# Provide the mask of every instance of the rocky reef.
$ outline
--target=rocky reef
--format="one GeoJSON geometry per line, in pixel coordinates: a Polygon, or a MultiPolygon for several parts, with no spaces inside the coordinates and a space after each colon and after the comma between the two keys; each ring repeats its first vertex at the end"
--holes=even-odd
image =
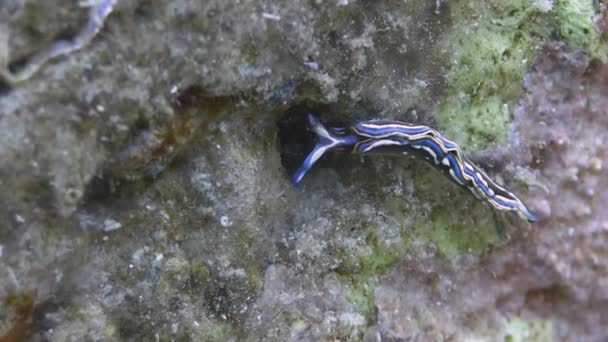
{"type": "Polygon", "coordinates": [[[608,4],[589,0],[536,0],[288,1],[5,0],[0,7],[0,341],[159,340],[233,341],[410,340],[606,340],[608,319],[608,215],[603,209],[608,187],[608,4]],[[363,157],[337,153],[325,156],[297,188],[288,178],[315,143],[304,116],[314,111],[323,122],[347,125],[361,120],[389,118],[432,126],[454,141],[494,179],[514,190],[541,218],[532,225],[491,209],[420,161],[384,156],[363,157]]]}

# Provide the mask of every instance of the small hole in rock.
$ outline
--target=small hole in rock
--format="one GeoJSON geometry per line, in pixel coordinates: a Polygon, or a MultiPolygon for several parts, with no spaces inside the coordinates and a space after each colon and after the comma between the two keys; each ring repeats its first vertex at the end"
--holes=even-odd
{"type": "Polygon", "coordinates": [[[82,192],[80,189],[76,188],[68,188],[65,193],[65,201],[68,203],[72,204],[76,204],[82,196],[82,192]]]}

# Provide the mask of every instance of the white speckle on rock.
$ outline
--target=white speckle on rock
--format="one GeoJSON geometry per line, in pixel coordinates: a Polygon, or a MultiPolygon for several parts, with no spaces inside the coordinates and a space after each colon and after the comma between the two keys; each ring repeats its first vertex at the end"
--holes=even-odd
{"type": "Polygon", "coordinates": [[[262,15],[263,18],[271,20],[279,21],[281,18],[280,16],[275,14],[263,12],[262,15]]]}
{"type": "Polygon", "coordinates": [[[225,215],[220,218],[220,224],[224,227],[230,227],[232,225],[232,221],[226,216],[225,215]]]}
{"type": "Polygon", "coordinates": [[[164,257],[163,253],[156,253],[155,255],[155,259],[153,260],[152,265],[154,267],[160,267],[164,258],[164,257]]]}
{"type": "Polygon", "coordinates": [[[591,167],[593,171],[600,171],[603,169],[602,160],[596,157],[593,157],[591,160],[591,167]]]}
{"type": "Polygon", "coordinates": [[[109,219],[104,220],[103,227],[104,231],[109,232],[109,231],[113,231],[121,228],[122,226],[123,225],[119,222],[111,218],[109,219]]]}
{"type": "Polygon", "coordinates": [[[552,10],[554,4],[554,0],[533,0],[531,3],[531,7],[535,8],[542,12],[548,12],[552,10]]]}
{"type": "Polygon", "coordinates": [[[155,257],[156,261],[162,261],[162,260],[164,257],[165,256],[161,253],[157,253],[155,257]]]}
{"type": "Polygon", "coordinates": [[[312,61],[308,62],[304,62],[303,64],[309,68],[315,70],[319,70],[321,69],[321,65],[319,63],[312,61]]]}
{"type": "Polygon", "coordinates": [[[339,319],[340,323],[349,326],[361,326],[365,324],[366,323],[365,318],[364,316],[358,313],[353,313],[345,312],[340,315],[339,319]]]}
{"type": "Polygon", "coordinates": [[[170,220],[170,216],[165,210],[161,210],[159,213],[162,218],[163,218],[165,222],[170,220]]]}
{"type": "Polygon", "coordinates": [[[239,278],[244,279],[247,275],[244,269],[240,268],[236,269],[234,268],[230,268],[221,272],[221,276],[224,278],[239,278]]]}
{"type": "Polygon", "coordinates": [[[428,82],[424,80],[420,79],[414,79],[416,85],[421,88],[425,89],[428,88],[428,82]]]}
{"type": "Polygon", "coordinates": [[[138,264],[139,263],[140,263],[143,256],[145,252],[143,248],[141,248],[137,250],[132,254],[132,263],[138,264]]]}
{"type": "Polygon", "coordinates": [[[25,221],[24,217],[19,214],[15,214],[15,216],[14,217],[16,222],[21,224],[24,223],[25,223],[25,221]]]}

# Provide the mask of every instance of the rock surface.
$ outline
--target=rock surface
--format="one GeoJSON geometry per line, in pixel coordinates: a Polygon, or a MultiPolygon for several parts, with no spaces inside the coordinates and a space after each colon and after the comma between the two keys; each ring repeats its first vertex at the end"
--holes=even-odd
{"type": "Polygon", "coordinates": [[[0,341],[137,340],[270,341],[497,339],[572,339],[605,340],[608,290],[608,216],[602,209],[607,189],[608,72],[605,37],[606,5],[595,7],[592,1],[423,1],[390,2],[340,1],[277,2],[273,1],[8,0],[0,3],[0,337],[0,341]],[[303,121],[306,111],[315,111],[324,122],[348,123],[375,118],[391,118],[432,125],[463,146],[496,180],[509,186],[543,217],[539,224],[527,225],[508,215],[497,214],[420,162],[383,157],[367,158],[336,154],[324,158],[297,189],[289,181],[289,174],[310,149],[311,137],[303,121]]]}

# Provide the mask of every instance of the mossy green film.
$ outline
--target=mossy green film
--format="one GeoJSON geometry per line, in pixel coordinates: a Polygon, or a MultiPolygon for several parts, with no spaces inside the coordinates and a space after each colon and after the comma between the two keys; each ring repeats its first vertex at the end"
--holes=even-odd
{"type": "Polygon", "coordinates": [[[593,57],[605,59],[608,53],[593,21],[595,10],[592,0],[546,2],[549,8],[543,8],[533,0],[493,1],[484,2],[462,1],[451,3],[451,18],[454,22],[453,27],[438,46],[437,52],[450,51],[447,96],[437,105],[436,117],[444,134],[459,143],[466,150],[477,150],[497,145],[505,145],[512,110],[523,93],[522,79],[530,64],[537,47],[547,40],[558,39],[565,41],[569,49],[586,48],[593,57]]]}

